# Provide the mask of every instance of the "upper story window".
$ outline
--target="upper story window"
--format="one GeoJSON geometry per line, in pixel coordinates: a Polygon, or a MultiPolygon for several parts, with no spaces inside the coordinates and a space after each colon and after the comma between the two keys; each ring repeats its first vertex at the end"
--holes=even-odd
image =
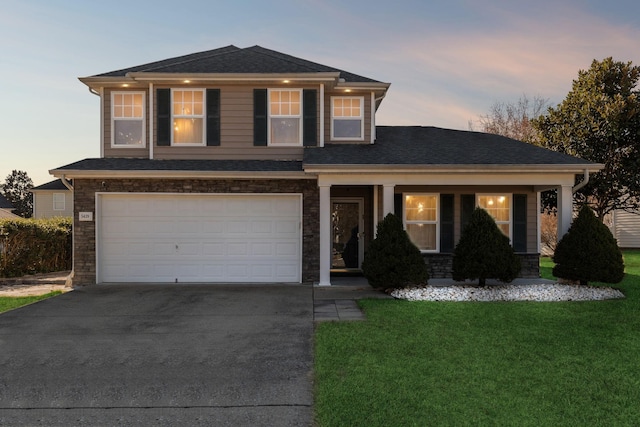
{"type": "Polygon", "coordinates": [[[404,222],[405,228],[411,240],[421,251],[428,252],[435,252],[439,250],[439,198],[438,194],[404,194],[404,222]]]}
{"type": "Polygon", "coordinates": [[[196,89],[192,90],[172,90],[172,119],[173,126],[172,139],[173,145],[204,145],[205,137],[204,114],[204,89],[196,89]]]}
{"type": "Polygon", "coordinates": [[[111,129],[112,139],[111,143],[113,147],[145,147],[145,134],[144,130],[145,122],[145,92],[112,92],[111,98],[112,112],[111,110],[112,124],[111,129]]]}
{"type": "Polygon", "coordinates": [[[269,108],[269,145],[302,145],[302,90],[298,89],[287,90],[271,89],[269,92],[269,98],[268,102],[269,108]]]}
{"type": "Polygon", "coordinates": [[[478,206],[486,210],[491,215],[502,232],[511,239],[512,222],[511,207],[511,195],[507,194],[482,194],[477,196],[477,202],[478,206]]]}
{"type": "Polygon", "coordinates": [[[63,193],[53,193],[53,210],[56,211],[64,211],[65,209],[65,194],[63,193]]]}
{"type": "Polygon", "coordinates": [[[332,110],[331,131],[332,139],[337,140],[363,140],[364,136],[364,97],[332,97],[332,110]]]}

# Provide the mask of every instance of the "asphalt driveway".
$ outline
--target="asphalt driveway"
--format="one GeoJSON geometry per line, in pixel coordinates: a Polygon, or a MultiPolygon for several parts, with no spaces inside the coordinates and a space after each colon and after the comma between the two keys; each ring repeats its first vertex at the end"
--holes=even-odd
{"type": "Polygon", "coordinates": [[[312,349],[313,315],[312,287],[301,285],[200,285],[93,286],[0,315],[0,425],[128,425],[305,426],[312,424],[312,349]]]}

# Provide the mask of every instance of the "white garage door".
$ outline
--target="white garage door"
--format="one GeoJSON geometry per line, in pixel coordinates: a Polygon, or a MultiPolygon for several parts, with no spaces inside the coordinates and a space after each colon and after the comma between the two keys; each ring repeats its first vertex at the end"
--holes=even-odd
{"type": "Polygon", "coordinates": [[[97,249],[98,253],[98,282],[190,283],[195,282],[301,282],[301,230],[302,208],[300,195],[178,195],[128,193],[98,195],[97,249]]]}

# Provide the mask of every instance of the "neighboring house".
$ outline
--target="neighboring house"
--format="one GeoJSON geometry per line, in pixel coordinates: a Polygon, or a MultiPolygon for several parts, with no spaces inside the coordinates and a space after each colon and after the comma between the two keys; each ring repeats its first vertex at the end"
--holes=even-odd
{"type": "Polygon", "coordinates": [[[4,196],[5,195],[0,194],[0,218],[20,218],[19,216],[13,213],[14,207],[12,203],[7,200],[4,196]]]}
{"type": "Polygon", "coordinates": [[[180,283],[185,282],[315,282],[329,286],[332,271],[359,268],[367,244],[373,239],[378,221],[392,211],[401,217],[410,236],[423,253],[434,278],[450,276],[453,249],[472,210],[479,205],[490,211],[523,260],[523,276],[538,277],[540,237],[538,208],[541,191],[557,187],[559,196],[559,231],[568,230],[572,208],[572,189],[576,174],[599,170],[603,166],[496,135],[428,127],[376,126],[376,112],[390,84],[259,47],[241,48],[229,46],[79,79],[100,97],[101,130],[100,157],[81,160],[49,171],[57,178],[74,181],[74,285],[114,282],[180,283]]]}
{"type": "Polygon", "coordinates": [[[611,213],[610,227],[613,235],[616,239],[619,247],[627,249],[632,248],[640,248],[640,212],[633,213],[620,210],[616,210],[611,213]]]}
{"type": "Polygon", "coordinates": [[[38,219],[42,218],[61,217],[73,217],[73,193],[63,183],[60,179],[58,179],[33,188],[30,190],[33,194],[33,218],[38,219]]]}

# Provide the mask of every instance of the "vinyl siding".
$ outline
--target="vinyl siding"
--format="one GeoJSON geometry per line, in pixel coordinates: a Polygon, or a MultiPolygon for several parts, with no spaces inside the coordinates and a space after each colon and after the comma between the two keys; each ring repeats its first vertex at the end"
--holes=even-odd
{"type": "Polygon", "coordinates": [[[622,248],[640,248],[640,212],[636,214],[618,210],[613,213],[613,228],[612,232],[618,243],[618,246],[622,248]]]}
{"type": "Polygon", "coordinates": [[[34,218],[38,219],[56,217],[73,217],[73,200],[71,191],[55,190],[43,190],[39,191],[33,191],[34,197],[34,218]],[[65,193],[65,210],[53,210],[53,193],[65,193]]]}

